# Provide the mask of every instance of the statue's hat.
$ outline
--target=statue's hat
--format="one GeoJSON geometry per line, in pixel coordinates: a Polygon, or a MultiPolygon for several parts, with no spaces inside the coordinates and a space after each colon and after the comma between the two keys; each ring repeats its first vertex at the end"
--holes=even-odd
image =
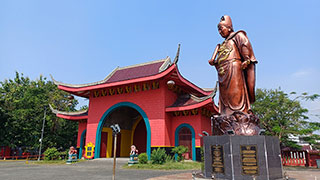
{"type": "Polygon", "coordinates": [[[218,25],[218,28],[220,24],[221,25],[225,26],[229,28],[233,31],[233,27],[231,18],[229,17],[231,16],[225,15],[223,16],[222,16],[218,25]]]}

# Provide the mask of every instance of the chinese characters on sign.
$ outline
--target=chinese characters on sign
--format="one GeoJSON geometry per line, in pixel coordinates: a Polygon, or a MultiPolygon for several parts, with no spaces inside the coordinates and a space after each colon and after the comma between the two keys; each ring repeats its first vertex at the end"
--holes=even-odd
{"type": "Polygon", "coordinates": [[[258,170],[257,153],[257,146],[255,145],[240,145],[241,154],[242,168],[242,173],[245,175],[258,175],[258,170]]]}
{"type": "Polygon", "coordinates": [[[212,158],[212,163],[213,173],[224,173],[224,168],[223,151],[223,146],[219,145],[213,145],[211,146],[212,158]]]}

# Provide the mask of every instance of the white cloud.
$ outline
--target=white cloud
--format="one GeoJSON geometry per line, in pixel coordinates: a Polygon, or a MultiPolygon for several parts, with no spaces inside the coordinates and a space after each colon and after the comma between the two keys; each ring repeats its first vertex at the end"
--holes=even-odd
{"type": "Polygon", "coordinates": [[[309,69],[302,69],[297,71],[292,74],[293,77],[297,78],[308,77],[309,77],[316,73],[315,69],[311,68],[307,68],[309,69]]]}

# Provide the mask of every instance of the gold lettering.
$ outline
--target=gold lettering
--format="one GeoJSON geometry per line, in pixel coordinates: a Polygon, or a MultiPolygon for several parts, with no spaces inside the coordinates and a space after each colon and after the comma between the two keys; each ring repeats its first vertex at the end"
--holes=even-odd
{"type": "Polygon", "coordinates": [[[257,162],[255,158],[243,158],[243,162],[257,162]]]}
{"type": "Polygon", "coordinates": [[[134,85],[134,92],[139,92],[140,90],[140,85],[134,85]]]}
{"type": "Polygon", "coordinates": [[[102,89],[101,92],[102,96],[107,96],[107,89],[102,89]]]}
{"type": "Polygon", "coordinates": [[[127,86],[125,87],[126,93],[130,93],[132,89],[131,90],[131,86],[127,86]]]}
{"type": "Polygon", "coordinates": [[[113,89],[109,89],[109,93],[110,95],[114,95],[115,94],[115,90],[113,89]]]}
{"type": "Polygon", "coordinates": [[[259,168],[256,166],[247,166],[242,168],[245,170],[257,170],[259,168]]]}
{"type": "Polygon", "coordinates": [[[153,82],[152,85],[152,89],[159,89],[159,82],[153,82]]]}
{"type": "Polygon", "coordinates": [[[122,94],[123,92],[123,88],[117,88],[117,92],[118,94],[122,94]]]}
{"type": "Polygon", "coordinates": [[[189,111],[185,110],[183,112],[184,117],[185,116],[189,115],[189,111]]]}
{"type": "Polygon", "coordinates": [[[99,97],[99,91],[94,91],[94,97],[99,97]]]}
{"type": "Polygon", "coordinates": [[[249,157],[254,158],[257,156],[254,154],[243,154],[243,157],[246,157],[251,158],[249,157]]]}
{"type": "Polygon", "coordinates": [[[243,150],[242,153],[245,154],[255,154],[257,152],[253,150],[243,150]]]}

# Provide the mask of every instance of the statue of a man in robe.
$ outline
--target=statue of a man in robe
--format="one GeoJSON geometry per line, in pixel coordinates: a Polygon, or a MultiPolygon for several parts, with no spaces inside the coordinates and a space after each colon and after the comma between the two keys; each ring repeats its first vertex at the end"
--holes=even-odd
{"type": "MultiPolygon", "coordinates": [[[[221,36],[226,39],[222,43],[217,45],[212,57],[209,61],[209,64],[216,67],[218,73],[219,91],[219,112],[221,116],[225,116],[226,122],[231,123],[229,126],[238,126],[232,130],[244,131],[240,134],[250,134],[250,132],[245,133],[243,128],[237,125],[232,125],[229,115],[239,119],[236,114],[243,114],[248,117],[248,122],[252,113],[250,104],[252,104],[255,100],[255,65],[257,61],[255,57],[250,43],[245,31],[239,30],[241,31],[234,32],[231,19],[229,16],[226,15],[221,17],[221,19],[218,25],[218,30],[221,36]]],[[[244,123],[240,122],[236,122],[239,124],[244,123]]]]}

